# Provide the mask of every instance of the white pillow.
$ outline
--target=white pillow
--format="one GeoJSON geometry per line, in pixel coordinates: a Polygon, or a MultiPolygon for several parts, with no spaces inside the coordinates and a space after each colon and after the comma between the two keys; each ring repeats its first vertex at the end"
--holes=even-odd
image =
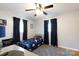
{"type": "Polygon", "coordinates": [[[36,44],[31,45],[34,47],[35,45],[36,44]]]}
{"type": "Polygon", "coordinates": [[[37,40],[34,41],[37,42],[37,40]]]}

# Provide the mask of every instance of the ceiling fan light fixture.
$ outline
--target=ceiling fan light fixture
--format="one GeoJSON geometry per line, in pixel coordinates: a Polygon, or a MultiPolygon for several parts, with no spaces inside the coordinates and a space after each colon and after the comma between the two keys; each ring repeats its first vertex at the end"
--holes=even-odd
{"type": "Polygon", "coordinates": [[[37,8],[33,9],[27,9],[24,11],[35,11],[35,13],[36,11],[35,16],[45,14],[43,15],[48,15],[48,13],[44,10],[46,9],[53,8],[53,4],[45,6],[42,6],[42,4],[36,3],[35,2],[35,7],[37,8]]]}
{"type": "Polygon", "coordinates": [[[37,9],[36,10],[36,14],[39,15],[43,14],[43,12],[41,10],[37,9]]]}

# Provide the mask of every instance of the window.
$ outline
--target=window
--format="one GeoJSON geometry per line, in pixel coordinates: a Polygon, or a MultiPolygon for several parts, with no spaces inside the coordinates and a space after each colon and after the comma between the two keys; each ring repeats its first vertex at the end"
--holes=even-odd
{"type": "Polygon", "coordinates": [[[49,45],[51,45],[51,24],[50,19],[48,23],[48,27],[49,39],[49,45]]]}
{"type": "Polygon", "coordinates": [[[51,22],[49,20],[48,27],[48,32],[51,32],[51,22]]]}
{"type": "Polygon", "coordinates": [[[23,33],[24,28],[23,27],[23,20],[20,20],[20,33],[23,33]]]}

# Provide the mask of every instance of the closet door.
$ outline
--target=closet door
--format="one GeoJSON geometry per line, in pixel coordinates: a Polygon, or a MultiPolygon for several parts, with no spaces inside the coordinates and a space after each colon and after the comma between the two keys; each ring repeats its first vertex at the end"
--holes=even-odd
{"type": "Polygon", "coordinates": [[[20,27],[20,18],[13,17],[13,42],[15,43],[19,41],[20,41],[20,29],[19,31],[20,27]]]}
{"type": "Polygon", "coordinates": [[[48,22],[50,21],[46,20],[44,22],[44,42],[45,44],[49,44],[49,39],[48,28],[48,22]]]}
{"type": "Polygon", "coordinates": [[[27,20],[23,20],[23,22],[24,28],[23,26],[24,30],[23,35],[23,40],[27,40],[27,20]]]}
{"type": "Polygon", "coordinates": [[[58,46],[57,37],[57,19],[55,18],[56,19],[51,19],[51,45],[56,46],[58,46]]]}

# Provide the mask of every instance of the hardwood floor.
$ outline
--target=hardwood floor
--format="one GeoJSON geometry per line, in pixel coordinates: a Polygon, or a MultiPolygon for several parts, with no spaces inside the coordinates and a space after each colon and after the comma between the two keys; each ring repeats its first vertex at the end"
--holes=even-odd
{"type": "Polygon", "coordinates": [[[79,56],[79,52],[77,51],[75,51],[73,55],[74,56],[79,56]]]}
{"type": "Polygon", "coordinates": [[[32,52],[39,55],[40,56],[79,56],[79,52],[77,52],[70,50],[62,48],[50,46],[46,45],[43,45],[41,46],[32,52]]]}

